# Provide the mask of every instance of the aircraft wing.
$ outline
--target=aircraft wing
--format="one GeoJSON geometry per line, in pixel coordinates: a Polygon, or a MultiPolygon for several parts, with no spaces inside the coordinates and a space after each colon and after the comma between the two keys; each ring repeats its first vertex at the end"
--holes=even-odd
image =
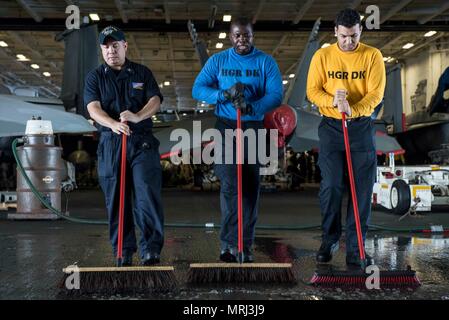
{"type": "Polygon", "coordinates": [[[33,117],[40,117],[44,120],[51,120],[54,133],[85,133],[98,130],[93,126],[83,117],[74,113],[66,112],[63,106],[47,104],[43,103],[37,103],[38,99],[35,98],[36,103],[27,102],[20,98],[8,95],[0,95],[0,114],[2,115],[0,121],[0,137],[17,136],[24,135],[27,121],[33,117]]]}

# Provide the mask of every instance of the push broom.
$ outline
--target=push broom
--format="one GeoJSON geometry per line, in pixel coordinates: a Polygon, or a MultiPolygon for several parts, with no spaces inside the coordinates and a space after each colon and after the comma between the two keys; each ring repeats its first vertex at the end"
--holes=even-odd
{"type": "Polygon", "coordinates": [[[81,267],[74,266],[63,269],[64,277],[59,287],[65,288],[66,280],[73,273],[79,273],[79,293],[106,293],[110,294],[123,293],[162,292],[169,291],[176,287],[176,280],[173,266],[153,266],[131,267],[123,267],[123,237],[125,194],[126,166],[127,135],[122,133],[121,160],[119,210],[117,249],[117,267],[81,267]]]}
{"type": "MultiPolygon", "coordinates": [[[[241,110],[237,107],[237,132],[236,136],[237,160],[237,194],[238,236],[238,254],[236,263],[204,263],[190,264],[190,268],[188,274],[188,282],[200,284],[213,283],[289,283],[296,282],[291,263],[244,263],[243,240],[243,221],[242,188],[242,139],[241,110]]],[[[239,94],[243,95],[244,88],[243,84],[238,83],[236,87],[239,94]]]]}
{"type": "MultiPolygon", "coordinates": [[[[317,286],[332,287],[366,287],[366,283],[371,273],[366,272],[367,265],[365,256],[364,241],[362,236],[359,212],[354,178],[347,125],[346,116],[345,112],[342,112],[342,124],[347,163],[354,215],[355,220],[358,244],[359,254],[361,262],[361,269],[356,270],[338,271],[327,270],[321,271],[316,271],[311,280],[312,284],[317,286]]],[[[407,270],[379,271],[379,288],[386,287],[392,288],[399,287],[416,287],[421,284],[415,272],[408,265],[407,270]]]]}

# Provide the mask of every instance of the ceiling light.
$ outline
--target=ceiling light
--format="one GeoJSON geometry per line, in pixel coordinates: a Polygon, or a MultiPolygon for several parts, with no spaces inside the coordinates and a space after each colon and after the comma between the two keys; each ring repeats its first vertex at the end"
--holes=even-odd
{"type": "Polygon", "coordinates": [[[401,48],[405,49],[409,49],[413,47],[415,45],[412,43],[408,43],[406,44],[401,48]]]}
{"type": "Polygon", "coordinates": [[[223,48],[223,43],[219,42],[217,43],[216,44],[216,48],[219,49],[223,48]]]}
{"type": "Polygon", "coordinates": [[[39,65],[35,64],[31,64],[31,68],[35,69],[39,69],[39,65]]]}
{"type": "Polygon", "coordinates": [[[219,39],[225,39],[226,37],[226,33],[225,32],[221,32],[220,34],[219,32],[219,39]]]}
{"type": "Polygon", "coordinates": [[[295,74],[291,74],[290,73],[289,78],[294,78],[295,76],[295,74]]]}
{"type": "Polygon", "coordinates": [[[361,22],[363,20],[365,16],[363,15],[361,15],[360,18],[361,22]]]}
{"type": "Polygon", "coordinates": [[[436,31],[430,31],[426,33],[425,32],[424,37],[430,37],[436,34],[438,32],[436,31]]]}
{"type": "Polygon", "coordinates": [[[183,113],[182,116],[187,116],[187,113],[183,113]]]}
{"type": "Polygon", "coordinates": [[[8,44],[6,42],[2,41],[0,41],[0,47],[8,47],[8,44]]]}
{"type": "Polygon", "coordinates": [[[30,61],[27,57],[22,54],[17,54],[16,56],[18,61],[30,61]]]}
{"type": "Polygon", "coordinates": [[[387,57],[383,57],[383,61],[386,61],[390,59],[392,57],[389,56],[387,57]]]}
{"type": "Polygon", "coordinates": [[[164,86],[170,86],[170,81],[164,81],[163,85],[164,83],[164,86]]]}
{"type": "Polygon", "coordinates": [[[324,43],[321,47],[321,48],[325,48],[330,46],[330,44],[328,43],[324,43]]]}
{"type": "Polygon", "coordinates": [[[199,110],[199,113],[203,113],[205,111],[203,110],[199,110]]]}
{"type": "Polygon", "coordinates": [[[288,80],[284,80],[281,82],[285,85],[288,84],[288,80]]]}
{"type": "Polygon", "coordinates": [[[387,62],[390,63],[396,60],[394,57],[392,57],[388,59],[387,62]]]}
{"type": "Polygon", "coordinates": [[[230,22],[232,18],[232,16],[230,15],[223,15],[223,21],[226,22],[230,22]]]}
{"type": "Polygon", "coordinates": [[[94,21],[99,21],[100,19],[99,15],[95,13],[90,13],[92,14],[89,14],[90,19],[94,21]]]}
{"type": "Polygon", "coordinates": [[[51,73],[47,72],[43,72],[43,75],[47,77],[50,77],[51,75],[51,73]]]}

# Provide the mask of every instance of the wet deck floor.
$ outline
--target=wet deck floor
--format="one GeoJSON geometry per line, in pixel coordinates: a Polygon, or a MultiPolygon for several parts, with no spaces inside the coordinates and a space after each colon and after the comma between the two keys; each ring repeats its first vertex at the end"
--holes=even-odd
{"type": "MultiPolygon", "coordinates": [[[[366,244],[367,252],[372,255],[381,270],[402,269],[407,265],[412,265],[423,285],[416,290],[406,289],[365,290],[319,289],[307,284],[316,269],[315,253],[320,244],[320,230],[277,230],[274,226],[300,227],[306,225],[318,225],[320,221],[319,207],[316,189],[310,188],[302,192],[266,193],[262,195],[259,225],[274,228],[258,229],[255,245],[255,257],[257,262],[292,262],[299,281],[295,286],[256,285],[218,285],[193,287],[186,285],[186,276],[190,262],[218,262],[218,244],[219,228],[188,228],[185,224],[203,224],[209,222],[220,223],[218,193],[169,190],[163,192],[166,222],[173,227],[166,227],[166,240],[162,255],[162,265],[174,265],[179,285],[178,289],[172,293],[129,296],[88,296],[84,298],[125,299],[143,298],[150,299],[295,299],[308,300],[331,299],[449,299],[449,234],[429,234],[374,230],[370,231],[366,244]]],[[[75,262],[80,266],[111,266],[113,261],[106,226],[84,225],[63,221],[12,221],[0,220],[0,299],[67,299],[56,287],[62,275],[62,268],[75,262]]],[[[449,210],[425,214],[418,217],[408,217],[399,222],[398,217],[376,209],[373,214],[371,224],[394,228],[427,227],[433,224],[449,226],[449,210]]],[[[72,216],[95,218],[104,218],[102,194],[98,191],[80,191],[70,194],[69,208],[72,216]]],[[[344,239],[340,243],[340,249],[332,261],[332,267],[345,270],[344,239]]]]}

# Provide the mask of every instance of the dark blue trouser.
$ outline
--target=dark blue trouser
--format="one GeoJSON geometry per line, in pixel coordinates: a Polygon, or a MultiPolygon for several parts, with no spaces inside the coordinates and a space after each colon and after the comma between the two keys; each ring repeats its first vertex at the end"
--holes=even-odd
{"type": "MultiPolygon", "coordinates": [[[[237,192],[237,175],[236,154],[236,148],[235,139],[233,139],[233,164],[225,164],[226,154],[230,151],[225,148],[225,129],[235,130],[236,126],[236,121],[220,118],[218,118],[215,128],[220,131],[222,138],[222,164],[216,163],[214,167],[216,176],[220,179],[221,186],[220,191],[221,219],[221,225],[220,240],[222,249],[229,247],[237,248],[238,240],[237,192]]],[[[255,233],[255,229],[258,213],[260,186],[260,175],[259,177],[260,166],[257,155],[257,147],[255,148],[256,156],[256,164],[248,164],[248,143],[244,144],[244,163],[242,166],[242,190],[243,198],[242,202],[243,210],[243,241],[245,249],[251,247],[254,241],[255,233]]],[[[250,130],[254,131],[257,138],[257,129],[263,129],[263,123],[258,121],[242,122],[242,128],[244,133],[250,130]]],[[[258,141],[256,140],[256,147],[258,141]]]]}
{"type": "MultiPolygon", "coordinates": [[[[134,226],[135,222],[140,230],[141,236],[139,245],[141,258],[147,252],[160,253],[164,242],[163,229],[164,221],[161,197],[161,173],[160,157],[158,149],[159,142],[150,132],[144,134],[132,133],[127,139],[127,160],[125,198],[124,229],[123,236],[123,252],[136,252],[136,239],[134,226]]],[[[98,172],[100,185],[105,195],[105,199],[109,221],[109,232],[114,254],[116,254],[118,233],[119,200],[120,188],[121,136],[111,132],[102,132],[100,138],[97,152],[98,156],[98,172]]]]}
{"type": "MultiPolygon", "coordinates": [[[[318,162],[321,172],[322,179],[319,193],[322,218],[322,241],[334,242],[338,241],[341,235],[341,210],[343,194],[345,190],[349,189],[349,180],[347,176],[347,165],[341,120],[323,117],[318,130],[320,141],[318,162]]],[[[348,129],[355,184],[363,238],[365,240],[371,213],[371,198],[376,172],[376,155],[373,122],[368,116],[348,121],[348,129]]],[[[349,193],[346,221],[346,253],[358,253],[358,246],[352,200],[349,193]]]]}

